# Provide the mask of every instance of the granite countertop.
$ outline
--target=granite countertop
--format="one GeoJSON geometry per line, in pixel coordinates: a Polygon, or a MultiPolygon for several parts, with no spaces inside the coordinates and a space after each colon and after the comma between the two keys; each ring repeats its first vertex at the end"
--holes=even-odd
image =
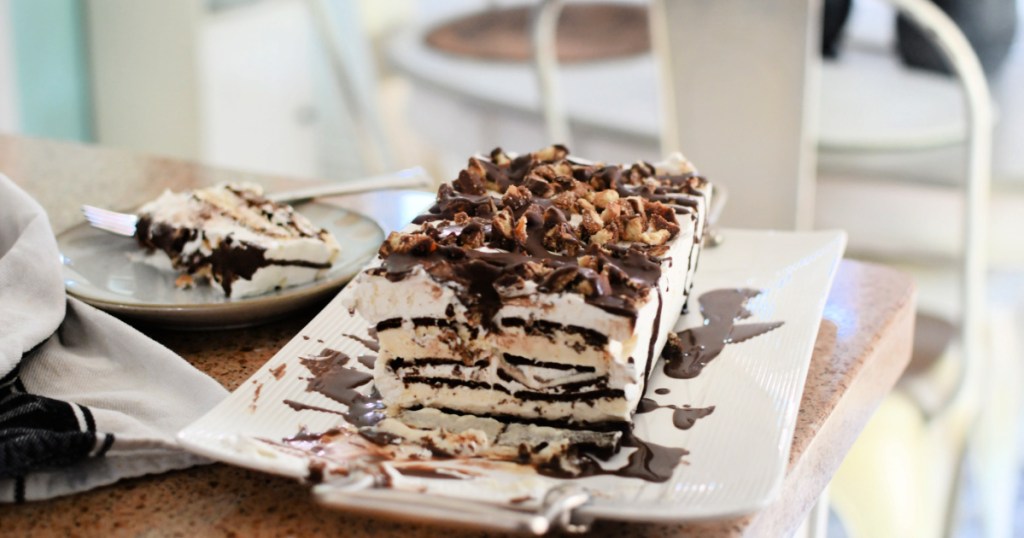
{"type": "MultiPolygon", "coordinates": [[[[598,536],[778,536],[791,534],[807,515],[880,400],[890,391],[909,361],[913,327],[914,287],[907,275],[877,265],[843,261],[831,292],[819,332],[801,405],[786,478],[777,501],[751,516],[693,525],[661,525],[597,522],[592,533],[598,536]]],[[[307,487],[290,480],[217,463],[182,471],[127,480],[79,495],[21,505],[0,505],[3,535],[20,536],[72,535],[79,536],[148,535],[262,535],[429,536],[490,536],[494,534],[406,523],[334,511],[313,504],[307,487]]],[[[77,222],[77,205],[90,193],[110,188],[103,201],[109,206],[130,206],[170,185],[177,187],[240,176],[270,184],[291,180],[220,171],[185,162],[76,145],[0,136],[0,170],[32,193],[46,207],[57,230],[77,222]]],[[[229,388],[234,390],[312,319],[318,307],[258,328],[207,332],[186,332],[140,327],[144,331],[229,388]]]]}

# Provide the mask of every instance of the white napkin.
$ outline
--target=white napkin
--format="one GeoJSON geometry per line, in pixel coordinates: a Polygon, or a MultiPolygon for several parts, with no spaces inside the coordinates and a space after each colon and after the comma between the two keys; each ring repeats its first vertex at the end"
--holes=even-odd
{"type": "Polygon", "coordinates": [[[124,478],[185,468],[205,461],[178,448],[174,434],[227,396],[224,388],[171,351],[113,317],[65,295],[57,246],[44,210],[8,179],[0,174],[0,503],[51,498],[102,486],[124,478]]]}

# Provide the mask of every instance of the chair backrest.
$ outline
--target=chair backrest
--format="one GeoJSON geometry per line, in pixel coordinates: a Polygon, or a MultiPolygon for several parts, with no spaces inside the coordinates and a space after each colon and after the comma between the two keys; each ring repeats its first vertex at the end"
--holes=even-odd
{"type": "Polygon", "coordinates": [[[968,117],[967,155],[963,185],[964,195],[964,208],[961,217],[964,226],[961,295],[961,336],[965,358],[964,386],[977,382],[986,363],[984,339],[988,234],[986,220],[990,194],[993,117],[991,95],[981,63],[965,36],[953,21],[936,5],[926,0],[887,0],[922,31],[939,50],[962,86],[968,117]]]}
{"type": "MultiPolygon", "coordinates": [[[[813,217],[815,148],[814,125],[817,106],[818,46],[820,3],[812,0],[717,0],[712,2],[651,0],[651,26],[653,49],[660,70],[662,109],[662,152],[683,149],[705,173],[730,189],[730,202],[723,215],[724,225],[787,229],[809,228],[813,217]]],[[[989,90],[979,59],[956,24],[930,0],[886,0],[923,31],[944,56],[962,87],[968,114],[966,143],[969,149],[962,186],[964,197],[961,285],[961,334],[967,363],[972,370],[982,366],[984,312],[987,238],[985,219],[989,197],[993,116],[989,90]]],[[[568,124],[554,78],[555,60],[552,46],[560,0],[547,0],[539,5],[534,26],[535,60],[549,136],[568,132],[568,124]]]]}

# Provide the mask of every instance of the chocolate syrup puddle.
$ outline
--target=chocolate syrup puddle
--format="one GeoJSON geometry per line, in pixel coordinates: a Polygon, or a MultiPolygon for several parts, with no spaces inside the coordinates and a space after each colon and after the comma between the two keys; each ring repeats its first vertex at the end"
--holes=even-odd
{"type": "Polygon", "coordinates": [[[654,482],[665,482],[671,478],[682,457],[690,453],[687,449],[673,447],[668,447],[639,439],[631,431],[623,437],[622,447],[633,447],[637,449],[629,456],[627,466],[616,470],[612,474],[629,478],[637,478],[654,482]]]}
{"type": "Polygon", "coordinates": [[[676,428],[683,430],[687,430],[693,427],[696,421],[709,415],[715,410],[715,406],[710,406],[706,408],[691,408],[683,405],[683,408],[674,408],[673,419],[673,423],[676,428]]]}
{"type": "Polygon", "coordinates": [[[377,357],[376,355],[362,355],[357,358],[358,362],[369,369],[373,369],[375,365],[377,357]]]}
{"type": "Polygon", "coordinates": [[[336,350],[325,348],[319,355],[311,357],[300,357],[299,362],[308,369],[312,375],[307,384],[307,391],[319,393],[349,407],[342,415],[346,421],[357,428],[373,426],[385,418],[384,405],[375,390],[370,396],[362,394],[355,389],[373,380],[373,375],[346,366],[350,360],[349,356],[336,350]]]}
{"type": "Polygon", "coordinates": [[[657,402],[649,398],[643,397],[639,403],[636,410],[635,414],[642,414],[646,413],[651,412],[661,407],[657,402]]]}
{"type": "Polygon", "coordinates": [[[271,374],[276,380],[280,380],[284,375],[288,363],[281,363],[281,364],[269,370],[271,374]]]}
{"type": "Polygon", "coordinates": [[[673,409],[673,423],[675,427],[681,430],[687,430],[693,427],[696,421],[709,415],[715,410],[715,406],[710,406],[706,408],[693,408],[687,405],[679,406],[668,404],[662,405],[651,399],[647,398],[642,398],[636,412],[638,414],[648,413],[661,408],[673,409]]]}
{"type": "Polygon", "coordinates": [[[411,466],[396,467],[396,469],[403,476],[433,479],[456,480],[465,480],[467,477],[461,475],[443,472],[437,469],[431,467],[421,466],[409,467],[411,466]]]}
{"type": "MultiPolygon", "coordinates": [[[[665,482],[671,478],[682,457],[690,453],[687,449],[665,446],[639,439],[630,428],[623,435],[620,446],[637,449],[631,453],[625,466],[615,469],[605,469],[601,467],[596,457],[585,453],[581,455],[580,464],[581,470],[580,474],[568,476],[556,473],[545,473],[564,478],[581,478],[600,475],[609,475],[639,479],[652,482],[665,482]]],[[[544,474],[544,469],[538,469],[544,474]]]]}
{"type": "Polygon", "coordinates": [[[644,379],[650,379],[650,373],[653,369],[653,365],[656,359],[654,355],[655,351],[655,347],[661,326],[661,322],[663,306],[663,298],[661,290],[657,288],[657,299],[658,303],[656,315],[653,324],[652,336],[648,348],[648,355],[647,362],[645,366],[644,379]]]}
{"type": "MultiPolygon", "coordinates": [[[[281,402],[296,411],[308,410],[344,416],[344,412],[329,409],[288,399],[281,402]]],[[[301,439],[291,438],[294,440],[303,440],[301,439]]]]}
{"type": "Polygon", "coordinates": [[[753,323],[739,324],[735,322],[751,317],[751,312],[744,307],[750,299],[760,294],[760,290],[746,289],[720,289],[704,293],[699,297],[700,310],[704,320],[704,325],[676,333],[675,338],[670,338],[663,352],[665,374],[672,378],[683,379],[694,378],[723,351],[725,345],[742,342],[768,332],[782,326],[784,322],[753,323]]]}
{"type": "Polygon", "coordinates": [[[345,334],[341,336],[354,340],[374,352],[379,352],[379,344],[376,339],[368,339],[355,336],[353,335],[345,334]]]}

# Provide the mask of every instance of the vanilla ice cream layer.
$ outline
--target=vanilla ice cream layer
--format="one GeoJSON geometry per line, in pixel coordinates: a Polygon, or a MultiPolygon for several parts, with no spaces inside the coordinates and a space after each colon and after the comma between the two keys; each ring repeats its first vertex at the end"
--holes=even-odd
{"type": "Polygon", "coordinates": [[[383,396],[386,391],[429,408],[453,410],[480,416],[504,416],[580,424],[620,422],[628,420],[635,407],[629,403],[629,399],[618,395],[582,397],[567,395],[565,400],[556,401],[537,399],[524,399],[500,391],[439,384],[431,385],[414,383],[407,386],[398,378],[385,376],[374,381],[383,396]]]}
{"type": "Polygon", "coordinates": [[[470,339],[468,327],[460,324],[454,327],[416,327],[411,330],[403,328],[378,331],[378,337],[382,349],[386,349],[392,356],[407,359],[430,358],[460,358],[467,354],[473,357],[500,357],[507,353],[528,359],[574,366],[605,368],[610,360],[621,353],[622,343],[612,341],[600,346],[587,344],[581,335],[556,331],[544,336],[538,335],[527,335],[519,328],[512,329],[504,328],[501,333],[484,332],[470,339]]]}
{"type": "Polygon", "coordinates": [[[240,298],[261,295],[271,290],[304,284],[320,279],[327,270],[291,265],[268,265],[257,270],[250,279],[237,279],[232,283],[231,298],[240,298]]]}

